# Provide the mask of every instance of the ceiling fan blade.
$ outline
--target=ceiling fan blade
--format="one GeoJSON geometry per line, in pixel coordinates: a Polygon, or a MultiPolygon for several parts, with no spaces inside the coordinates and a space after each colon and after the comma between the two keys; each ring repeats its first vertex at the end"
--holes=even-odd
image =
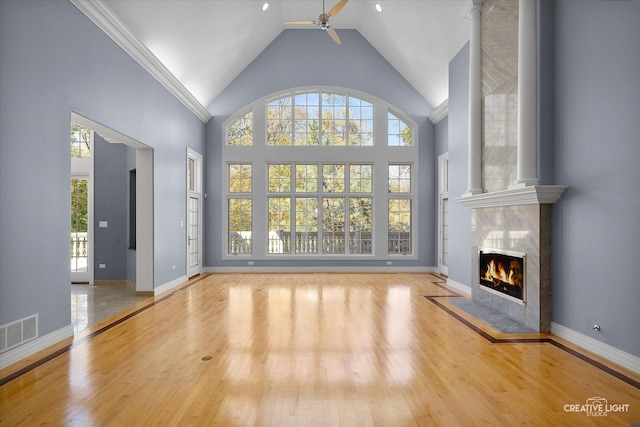
{"type": "Polygon", "coordinates": [[[332,39],[338,44],[340,45],[341,43],[341,41],[338,35],[334,29],[330,27],[328,27],[327,30],[327,32],[332,39]]]}
{"type": "Polygon", "coordinates": [[[284,24],[289,25],[309,25],[316,24],[316,22],[311,20],[300,20],[296,21],[284,21],[284,24]]]}
{"type": "Polygon", "coordinates": [[[332,17],[336,16],[342,9],[346,4],[349,1],[347,0],[342,0],[334,6],[329,12],[328,15],[330,15],[332,17]]]}

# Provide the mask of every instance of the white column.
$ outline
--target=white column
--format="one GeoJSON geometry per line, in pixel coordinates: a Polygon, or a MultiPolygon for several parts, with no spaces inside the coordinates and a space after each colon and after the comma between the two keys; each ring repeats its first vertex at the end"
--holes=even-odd
{"type": "Polygon", "coordinates": [[[481,74],[481,20],[482,0],[473,0],[473,6],[469,14],[470,24],[470,42],[469,65],[469,120],[468,143],[468,189],[464,196],[468,196],[476,194],[482,193],[481,176],[481,74]]]}
{"type": "Polygon", "coordinates": [[[517,111],[518,117],[517,162],[517,179],[510,188],[519,188],[538,184],[537,173],[537,76],[536,27],[536,0],[519,0],[519,9],[518,52],[518,106],[517,111]]]}

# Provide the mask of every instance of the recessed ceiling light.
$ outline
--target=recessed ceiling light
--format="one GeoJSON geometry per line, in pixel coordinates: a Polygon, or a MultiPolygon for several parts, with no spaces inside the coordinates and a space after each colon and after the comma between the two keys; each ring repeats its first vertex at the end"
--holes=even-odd
{"type": "Polygon", "coordinates": [[[268,9],[269,5],[269,3],[267,2],[265,2],[262,7],[262,11],[266,11],[268,9]]]}
{"type": "Polygon", "coordinates": [[[378,12],[382,12],[383,8],[382,10],[382,7],[380,3],[377,3],[375,6],[375,7],[378,12]]]}

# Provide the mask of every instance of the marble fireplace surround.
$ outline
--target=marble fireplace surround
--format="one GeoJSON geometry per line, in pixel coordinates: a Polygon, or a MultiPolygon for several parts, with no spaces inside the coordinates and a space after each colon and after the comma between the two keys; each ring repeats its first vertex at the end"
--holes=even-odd
{"type": "Polygon", "coordinates": [[[464,196],[455,200],[461,204],[472,209],[472,248],[471,293],[473,301],[502,313],[528,328],[538,332],[549,332],[551,321],[551,207],[568,187],[555,185],[545,186],[538,185],[464,196]],[[525,303],[517,302],[486,290],[479,283],[479,248],[518,252],[526,254],[525,278],[526,284],[525,303]]]}
{"type": "Polygon", "coordinates": [[[473,303],[498,312],[533,331],[548,333],[551,323],[551,207],[561,196],[567,187],[554,185],[539,185],[538,176],[538,57],[536,13],[537,2],[532,0],[473,0],[470,13],[469,72],[468,186],[466,193],[455,201],[472,209],[471,288],[473,303]],[[516,301],[486,290],[480,285],[478,248],[525,253],[525,301],[516,301]]]}

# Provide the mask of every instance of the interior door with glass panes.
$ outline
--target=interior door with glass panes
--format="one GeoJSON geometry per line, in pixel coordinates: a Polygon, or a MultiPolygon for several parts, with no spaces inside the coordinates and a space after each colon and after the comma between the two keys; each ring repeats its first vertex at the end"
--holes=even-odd
{"type": "Polygon", "coordinates": [[[201,170],[202,156],[192,150],[188,149],[187,156],[187,222],[186,226],[187,242],[186,252],[187,258],[187,277],[192,277],[201,273],[202,245],[201,231],[202,215],[201,170]]]}

